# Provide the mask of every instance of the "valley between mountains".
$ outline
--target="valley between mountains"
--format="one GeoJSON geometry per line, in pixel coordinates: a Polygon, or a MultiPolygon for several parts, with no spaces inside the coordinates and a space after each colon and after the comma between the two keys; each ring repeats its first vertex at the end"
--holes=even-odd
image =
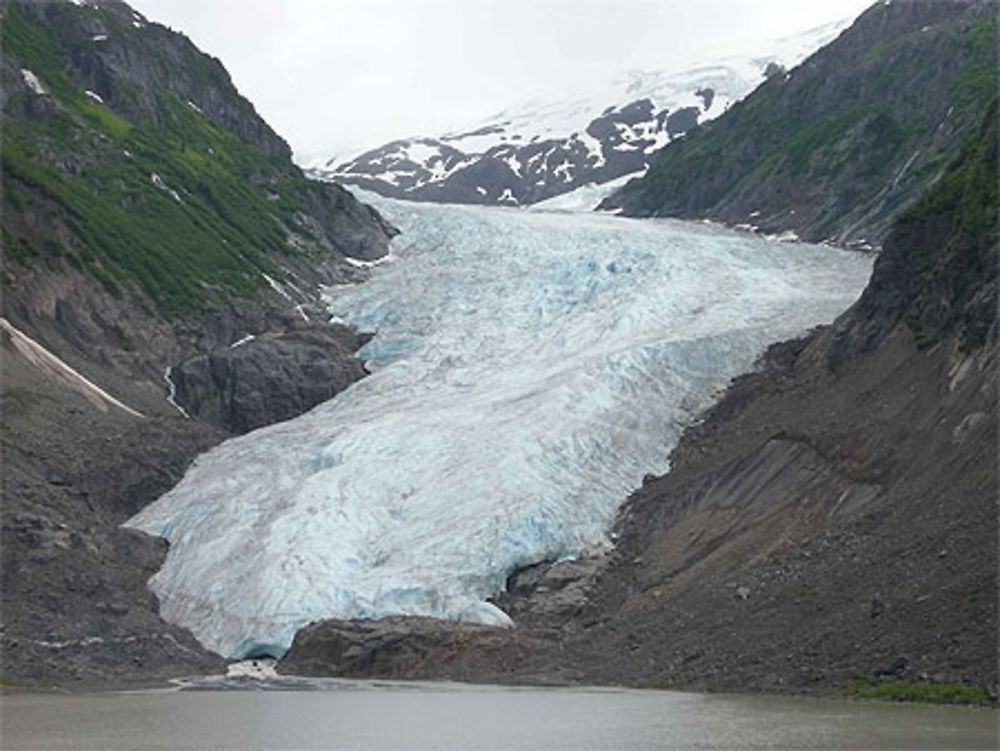
{"type": "Polygon", "coordinates": [[[468,131],[394,142],[343,162],[324,160],[304,172],[215,58],[118,0],[2,0],[0,91],[3,135],[2,456],[2,679],[6,686],[94,688],[224,672],[231,659],[277,657],[280,674],[754,691],[876,690],[890,686],[941,687],[992,702],[997,690],[997,11],[991,2],[877,1],[856,19],[783,41],[758,55],[647,75],[615,101],[535,102],[468,131]]]}

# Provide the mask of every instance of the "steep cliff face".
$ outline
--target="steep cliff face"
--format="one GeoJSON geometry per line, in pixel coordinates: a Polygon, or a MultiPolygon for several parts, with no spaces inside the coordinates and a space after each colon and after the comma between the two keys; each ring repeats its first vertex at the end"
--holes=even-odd
{"type": "Polygon", "coordinates": [[[958,159],[946,168],[934,187],[898,217],[876,262],[873,277],[852,314],[838,323],[831,348],[831,364],[834,368],[851,355],[874,349],[902,317],[921,349],[932,346],[946,336],[957,340],[964,351],[982,347],[987,340],[996,336],[996,230],[998,198],[997,173],[997,101],[994,97],[976,135],[964,146],[958,159]]]}
{"type": "Polygon", "coordinates": [[[79,90],[97,93],[107,108],[134,124],[165,127],[171,123],[161,104],[162,93],[170,92],[183,102],[196,102],[203,117],[254,145],[267,156],[287,162],[292,155],[288,146],[257,114],[252,104],[237,94],[229,76],[220,62],[197,49],[186,37],[148,19],[119,0],[97,0],[83,4],[51,0],[14,2],[5,11],[12,26],[5,33],[6,53],[22,56],[21,63],[41,68],[33,71],[43,86],[64,87],[64,76],[79,90]],[[45,31],[29,26],[34,22],[45,23],[45,31]],[[39,65],[44,54],[47,64],[39,65]]]}
{"type": "Polygon", "coordinates": [[[339,186],[310,183],[291,162],[288,148],[235,89],[220,63],[197,50],[185,37],[149,21],[120,1],[2,0],[1,9],[0,99],[3,135],[2,286],[3,519],[3,672],[13,682],[145,678],[216,669],[221,665],[187,634],[162,622],[144,583],[165,556],[160,543],[118,529],[118,525],[177,481],[192,457],[234,432],[302,412],[365,373],[352,354],[360,342],[353,331],[329,329],[317,285],[349,281],[364,273],[352,260],[382,257],[395,230],[339,186]],[[235,399],[219,392],[218,382],[189,378],[173,405],[169,370],[212,359],[228,363],[224,381],[239,383],[235,399]],[[205,413],[201,422],[182,418],[177,402],[195,416],[205,413]],[[311,385],[290,390],[287,380],[311,385]]]}
{"type": "Polygon", "coordinates": [[[60,1],[24,2],[16,0],[3,3],[3,148],[4,317],[83,369],[92,366],[87,360],[104,359],[113,378],[159,383],[164,368],[193,353],[212,351],[244,337],[281,325],[295,306],[315,303],[317,283],[344,280],[358,273],[345,258],[370,260],[385,254],[392,231],[377,214],[337,185],[310,183],[290,161],[288,149],[237,92],[219,62],[198,51],[186,38],[143,18],[117,0],[78,4],[60,1]],[[101,358],[88,357],[80,349],[99,348],[101,358]]]}
{"type": "Polygon", "coordinates": [[[771,349],[758,372],[736,379],[720,402],[686,432],[671,456],[671,473],[648,480],[622,507],[614,551],[607,557],[532,567],[513,576],[497,602],[517,623],[512,632],[481,632],[438,624],[321,622],[302,629],[281,667],[288,672],[477,680],[600,683],[741,690],[832,688],[860,680],[958,683],[997,690],[996,444],[997,440],[997,102],[936,185],[896,220],[864,296],[833,325],[771,349]]]}
{"type": "Polygon", "coordinates": [[[767,232],[794,231],[805,240],[880,245],[894,216],[937,179],[981,120],[983,103],[997,88],[997,23],[992,3],[907,0],[876,3],[835,40],[784,76],[774,76],[716,120],[664,148],[645,177],[631,182],[605,202],[604,208],[620,208],[626,215],[708,218],[755,227],[767,232]]]}
{"type": "Polygon", "coordinates": [[[309,183],[289,160],[289,150],[236,91],[218,62],[199,52],[183,36],[142,20],[118,1],[78,5],[56,2],[7,2],[4,6],[3,108],[5,189],[4,200],[8,277],[41,261],[83,268],[113,294],[144,293],[159,309],[173,313],[196,309],[233,295],[246,296],[268,287],[264,273],[284,282],[295,259],[329,263],[348,256],[370,260],[385,253],[389,230],[374,213],[337,186],[309,183]]]}
{"type": "Polygon", "coordinates": [[[243,341],[223,350],[191,358],[171,370],[171,380],[176,385],[175,399],[189,414],[233,432],[241,433],[297,416],[307,408],[329,399],[366,374],[364,367],[353,355],[367,339],[341,326],[311,326],[299,324],[280,334],[268,334],[243,341]]]}

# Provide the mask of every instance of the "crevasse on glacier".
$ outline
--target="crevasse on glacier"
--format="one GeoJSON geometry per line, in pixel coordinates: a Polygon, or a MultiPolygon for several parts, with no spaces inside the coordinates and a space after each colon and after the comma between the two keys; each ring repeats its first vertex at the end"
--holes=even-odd
{"type": "Polygon", "coordinates": [[[747,369],[767,344],[833,318],[858,295],[870,271],[870,260],[825,247],[781,244],[700,225],[611,217],[391,202],[367,195],[404,233],[394,241],[392,261],[375,268],[368,283],[328,290],[330,314],[377,335],[361,352],[374,374],[299,418],[233,439],[200,457],[177,487],[129,521],[130,526],[168,538],[172,546],[164,566],[150,581],[167,620],[189,628],[208,648],[233,658],[288,649],[295,631],[312,620],[410,613],[504,625],[508,617],[486,601],[516,566],[600,548],[618,505],[647,472],[665,472],[667,455],[687,422],[736,374],[747,369]]]}

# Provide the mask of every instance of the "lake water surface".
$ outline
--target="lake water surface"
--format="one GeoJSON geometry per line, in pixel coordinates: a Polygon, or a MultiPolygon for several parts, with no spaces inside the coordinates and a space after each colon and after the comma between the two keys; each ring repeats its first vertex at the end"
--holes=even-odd
{"type": "Polygon", "coordinates": [[[312,683],[313,690],[241,690],[151,691],[64,695],[3,695],[1,746],[8,751],[20,749],[130,751],[134,749],[324,749],[380,751],[567,750],[748,749],[996,749],[998,744],[997,713],[989,710],[908,706],[826,699],[714,695],[674,692],[603,689],[543,689],[424,684],[329,681],[312,683]]]}

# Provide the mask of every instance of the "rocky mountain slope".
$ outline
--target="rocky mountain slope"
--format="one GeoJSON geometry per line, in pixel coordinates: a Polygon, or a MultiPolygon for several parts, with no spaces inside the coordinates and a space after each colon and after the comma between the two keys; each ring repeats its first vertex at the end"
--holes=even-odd
{"type": "Polygon", "coordinates": [[[755,227],[770,233],[792,230],[806,240],[878,245],[898,212],[938,178],[981,119],[983,103],[997,88],[997,29],[995,4],[983,2],[884,1],[873,4],[845,33],[784,76],[776,76],[716,120],[663,149],[645,177],[632,181],[604,202],[603,208],[620,208],[626,215],[708,218],[755,227]]]}
{"type": "Polygon", "coordinates": [[[323,621],[302,629],[280,666],[285,673],[441,678],[478,681],[597,683],[741,690],[812,690],[891,681],[955,684],[997,692],[997,263],[997,102],[994,98],[959,154],[915,203],[896,217],[863,297],[832,325],[770,349],[758,372],[736,379],[720,402],[684,434],[665,477],[650,477],[622,508],[613,553],[596,559],[538,565],[515,573],[495,603],[514,618],[511,631],[399,618],[374,623],[323,621]]]}
{"type": "Polygon", "coordinates": [[[327,159],[309,171],[318,178],[338,180],[375,191],[385,196],[424,201],[514,205],[532,204],[592,182],[601,183],[646,169],[656,150],[704,122],[716,117],[771,75],[777,75],[837,35],[845,23],[834,23],[764,45],[759,52],[709,61],[670,71],[631,71],[605,84],[595,81],[591,91],[574,96],[563,92],[529,101],[463,131],[440,136],[397,140],[346,160],[327,159]]]}
{"type": "Polygon", "coordinates": [[[298,414],[364,374],[352,354],[361,342],[353,331],[328,326],[316,286],[358,277],[364,264],[385,254],[393,229],[339,186],[309,182],[291,162],[289,148],[238,94],[222,66],[175,32],[149,21],[118,0],[5,0],[0,6],[3,188],[2,403],[3,408],[2,635],[4,678],[18,683],[76,678],[139,678],[213,669],[220,665],[186,633],[164,623],[144,583],[165,555],[161,543],[118,529],[118,525],[174,483],[194,456],[230,433],[298,414]]]}
{"type": "Polygon", "coordinates": [[[764,372],[742,378],[673,453],[671,474],[646,484],[625,508],[617,554],[594,588],[594,608],[605,617],[574,644],[590,675],[632,674],[641,683],[670,682],[719,687],[807,687],[887,678],[997,686],[995,501],[997,490],[997,115],[995,102],[983,128],[937,185],[896,221],[863,298],[832,326],[806,339],[775,349],[764,372]]]}

